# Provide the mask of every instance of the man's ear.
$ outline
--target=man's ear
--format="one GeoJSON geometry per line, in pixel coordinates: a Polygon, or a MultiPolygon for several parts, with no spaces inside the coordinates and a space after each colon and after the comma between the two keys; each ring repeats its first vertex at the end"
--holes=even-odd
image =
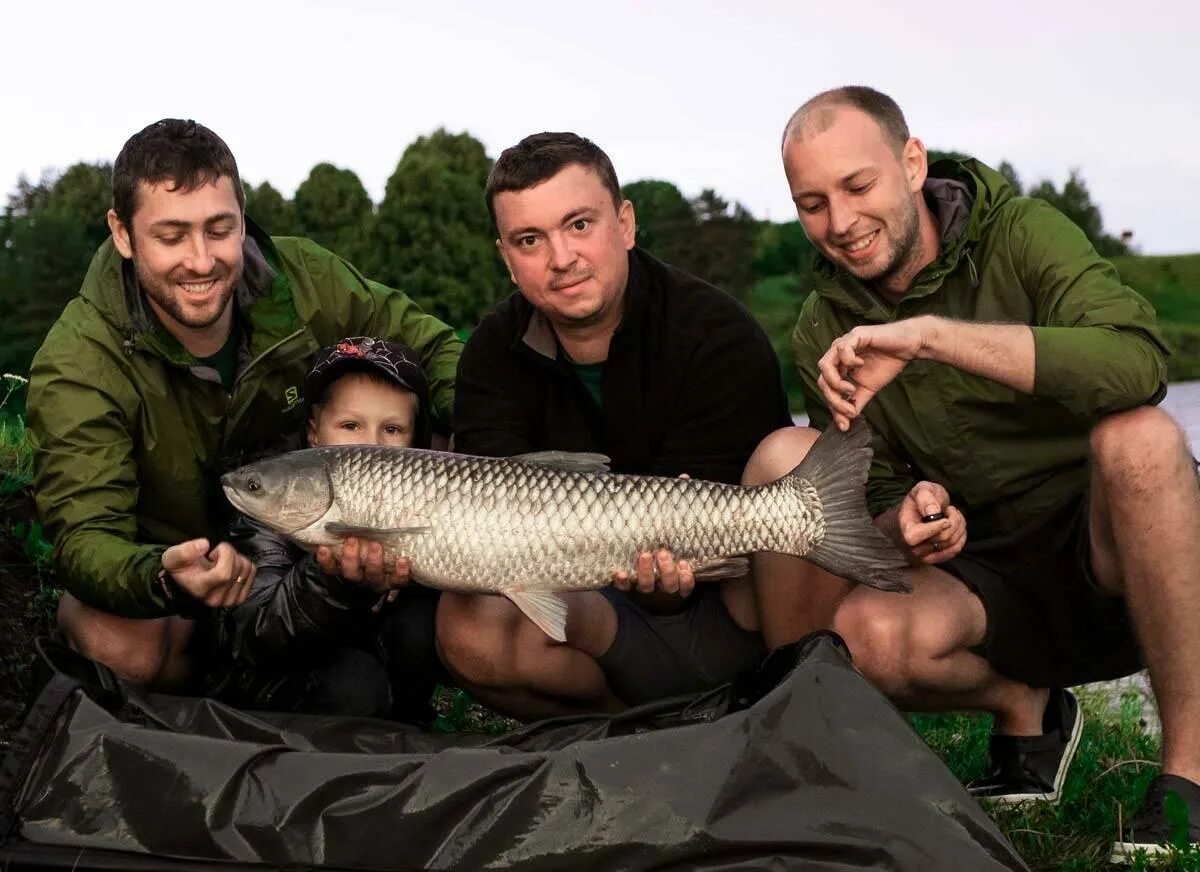
{"type": "Polygon", "coordinates": [[[501,239],[497,238],[495,244],[500,257],[503,262],[511,280],[514,285],[516,284],[516,279],[510,264],[506,248],[501,239]]]}
{"type": "Polygon", "coordinates": [[[918,138],[912,137],[907,141],[901,154],[901,161],[910,191],[914,193],[920,192],[928,175],[928,156],[924,145],[918,138]]]}
{"type": "Polygon", "coordinates": [[[133,253],[133,246],[129,229],[118,217],[114,209],[110,209],[107,213],[107,222],[116,248],[123,258],[131,260],[133,253]]]}
{"type": "Polygon", "coordinates": [[[319,438],[317,430],[317,420],[320,408],[314,405],[310,413],[307,424],[307,442],[309,447],[315,447],[319,446],[319,438]]]}
{"type": "Polygon", "coordinates": [[[622,203],[618,211],[618,220],[626,250],[632,249],[636,244],[636,218],[634,204],[626,198],[622,203]]]}

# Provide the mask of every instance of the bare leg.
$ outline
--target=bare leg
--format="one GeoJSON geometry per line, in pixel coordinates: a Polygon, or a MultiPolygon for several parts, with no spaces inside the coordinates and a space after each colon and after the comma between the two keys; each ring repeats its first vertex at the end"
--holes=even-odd
{"type": "MultiPolygon", "coordinates": [[[[995,713],[997,733],[1016,735],[1040,735],[1048,692],[1000,677],[982,658],[967,649],[981,641],[986,629],[986,614],[978,598],[961,582],[944,572],[930,569],[914,570],[914,594],[905,596],[858,587],[801,559],[777,554],[756,554],[753,559],[754,579],[764,636],[769,647],[778,647],[814,630],[831,627],[845,639],[860,671],[900,706],[920,711],[981,710],[995,713]]],[[[819,434],[809,428],[786,428],[769,435],[756,449],[743,476],[743,484],[760,484],[778,479],[798,466],[819,434]]]]}
{"type": "Polygon", "coordinates": [[[186,651],[195,623],[175,616],[153,619],[135,619],[119,617],[87,606],[69,593],[64,593],[58,606],[57,621],[70,646],[91,659],[104,664],[123,680],[158,690],[176,690],[184,685],[191,671],[186,651]]]}
{"type": "Polygon", "coordinates": [[[1200,580],[1200,498],[1193,463],[1183,434],[1167,413],[1149,406],[1106,417],[1092,432],[1093,473],[1090,511],[1093,567],[1099,583],[1108,590],[1123,591],[1156,693],[1163,730],[1163,771],[1200,783],[1200,654],[1200,580]]]}
{"type": "Polygon", "coordinates": [[[986,613],[977,596],[958,580],[941,570],[927,567],[913,572],[914,591],[907,596],[860,587],[847,596],[835,616],[834,629],[846,640],[859,670],[903,709],[918,711],[976,710],[992,712],[996,716],[995,732],[1008,735],[1039,736],[1049,690],[1033,688],[1000,675],[982,658],[968,649],[983,640],[986,629],[986,613]]]}
{"type": "Polygon", "coordinates": [[[444,664],[462,686],[483,703],[503,713],[526,720],[599,711],[618,711],[626,707],[613,693],[595,659],[610,647],[616,633],[616,613],[599,592],[568,593],[567,644],[555,643],[504,597],[446,593],[440,598],[437,616],[438,650],[444,664]]]}
{"type": "MultiPolygon", "coordinates": [[[[773,649],[797,640],[810,632],[831,627],[836,607],[854,586],[851,582],[836,576],[805,560],[787,555],[763,552],[752,556],[752,573],[761,628],[768,648],[773,649]]],[[[761,442],[747,465],[742,480],[743,485],[758,485],[777,480],[796,467],[819,435],[819,431],[807,428],[793,427],[776,431],[761,442]]]]}

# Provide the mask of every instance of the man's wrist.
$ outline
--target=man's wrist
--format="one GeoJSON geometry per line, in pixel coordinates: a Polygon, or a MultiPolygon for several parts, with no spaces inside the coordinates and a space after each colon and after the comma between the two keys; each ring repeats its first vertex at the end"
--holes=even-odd
{"type": "Polygon", "coordinates": [[[947,319],[933,315],[919,316],[919,332],[921,339],[921,344],[917,354],[917,359],[926,359],[941,362],[947,362],[946,345],[952,322],[947,319]]]}

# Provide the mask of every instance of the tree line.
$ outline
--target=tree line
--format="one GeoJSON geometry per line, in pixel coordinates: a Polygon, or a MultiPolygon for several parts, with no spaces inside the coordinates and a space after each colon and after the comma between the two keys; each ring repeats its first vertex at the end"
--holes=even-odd
{"type": "MultiPolygon", "coordinates": [[[[355,172],[326,163],[317,164],[289,199],[268,182],[246,185],[246,213],[272,235],[303,235],[339,253],[371,278],[405,291],[428,311],[465,331],[513,288],[494,248],[494,233],[482,195],[492,161],[482,143],[469,134],[439,130],[417,139],[405,149],[379,203],[374,203],[355,172]]],[[[780,356],[787,381],[793,382],[786,337],[804,293],[814,250],[797,222],[759,221],[743,206],[708,188],[689,198],[668,180],[641,180],[625,185],[622,192],[635,204],[639,244],[664,260],[724,288],[749,306],[763,322],[780,356]]],[[[111,163],[85,161],[60,172],[47,172],[37,183],[21,176],[0,218],[0,371],[26,375],[32,356],[63,307],[76,294],[95,249],[109,236],[105,216],[111,204],[111,163]]],[[[1021,192],[1048,200],[1074,219],[1105,256],[1127,253],[1125,243],[1105,233],[1100,214],[1077,170],[1060,189],[1047,180],[1025,191],[1011,164],[998,167],[1021,192]]],[[[955,152],[931,152],[931,158],[964,156],[955,152]]]]}

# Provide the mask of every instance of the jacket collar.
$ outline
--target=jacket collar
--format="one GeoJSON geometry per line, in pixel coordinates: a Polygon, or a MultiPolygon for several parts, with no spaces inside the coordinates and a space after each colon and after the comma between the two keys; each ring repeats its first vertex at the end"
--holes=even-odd
{"type": "MultiPolygon", "coordinates": [[[[979,239],[988,214],[998,200],[1006,199],[1003,190],[991,190],[980,170],[987,169],[973,161],[940,161],[933,164],[922,191],[939,225],[941,237],[938,257],[915,277],[906,299],[926,296],[939,290],[945,277],[956,269],[964,255],[969,260],[969,250],[979,239]]],[[[894,317],[895,306],[885,301],[867,284],[843,271],[826,258],[819,256],[813,270],[818,294],[870,321],[886,321],[894,317]]]]}
{"type": "MultiPolygon", "coordinates": [[[[628,278],[622,297],[623,315],[610,342],[609,355],[619,348],[625,347],[634,342],[645,321],[644,316],[649,305],[648,281],[640,250],[634,249],[628,253],[628,278]]],[[[561,346],[551,323],[545,315],[522,297],[520,302],[524,326],[513,346],[516,351],[522,346],[541,358],[556,362],[559,358],[561,346]]]]}

